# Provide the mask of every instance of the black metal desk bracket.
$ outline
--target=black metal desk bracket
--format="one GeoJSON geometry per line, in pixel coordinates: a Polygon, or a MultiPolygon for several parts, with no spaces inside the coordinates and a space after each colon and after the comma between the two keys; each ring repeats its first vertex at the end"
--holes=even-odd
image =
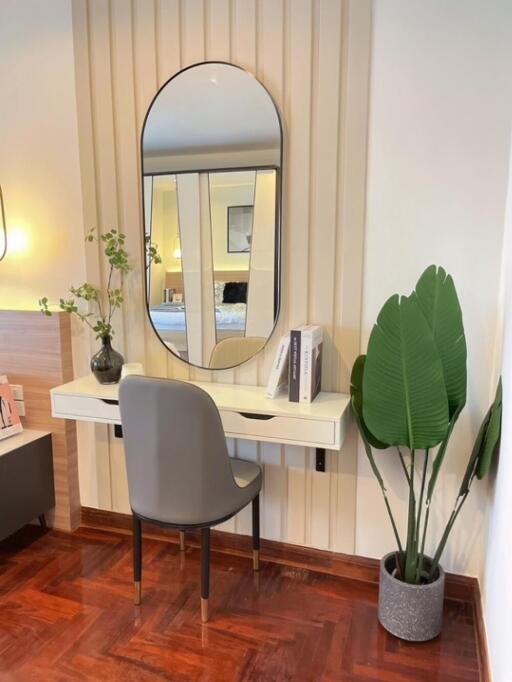
{"type": "Polygon", "coordinates": [[[317,472],[326,472],[326,453],[325,448],[316,448],[316,463],[315,468],[317,472]]]}

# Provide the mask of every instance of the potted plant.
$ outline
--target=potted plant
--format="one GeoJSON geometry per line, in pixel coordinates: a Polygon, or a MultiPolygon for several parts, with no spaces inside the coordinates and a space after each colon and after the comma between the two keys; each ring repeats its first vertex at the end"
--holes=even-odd
{"type": "MultiPolygon", "coordinates": [[[[119,381],[124,358],[119,352],[113,349],[111,344],[114,333],[112,322],[116,310],[121,308],[123,301],[122,286],[124,277],[132,268],[125,247],[126,236],[114,228],[98,238],[94,227],[84,236],[87,243],[96,241],[104,245],[103,251],[108,263],[107,284],[105,291],[86,282],[78,287],[71,286],[69,290],[70,297],[60,299],[57,305],[62,311],[75,316],[95,333],[97,339],[101,339],[102,347],[91,359],[91,370],[98,381],[103,384],[113,384],[119,381]]],[[[162,263],[157,245],[151,242],[150,238],[145,239],[147,262],[162,263]]],[[[46,296],[39,300],[40,311],[45,315],[51,316],[50,303],[46,296]]]]}
{"type": "Polygon", "coordinates": [[[475,478],[482,479],[488,472],[499,443],[501,424],[501,380],[498,385],[494,401],[484,419],[477,437],[449,519],[432,558],[425,551],[431,506],[450,438],[466,400],[466,344],[461,310],[453,280],[444,270],[433,265],[426,269],[410,296],[393,295],[382,307],[369,339],[367,354],[358,357],[352,369],[351,392],[353,411],[371,468],[378,481],[398,548],[382,559],[380,567],[379,620],[388,631],[405,640],[422,641],[436,637],[441,630],[444,594],[444,575],[440,560],[449,535],[467,497],[475,478]],[[406,539],[402,542],[389,502],[384,481],[374,456],[374,450],[393,448],[408,488],[408,518],[406,539]]]}

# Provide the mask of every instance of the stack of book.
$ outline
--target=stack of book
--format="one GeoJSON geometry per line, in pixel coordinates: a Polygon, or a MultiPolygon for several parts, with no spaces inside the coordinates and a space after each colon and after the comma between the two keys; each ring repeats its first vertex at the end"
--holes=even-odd
{"type": "Polygon", "coordinates": [[[317,325],[303,325],[292,330],[281,339],[271,371],[266,394],[270,398],[276,398],[288,385],[288,397],[291,402],[312,402],[321,390],[321,368],[323,337],[322,328],[317,325]]]}
{"type": "Polygon", "coordinates": [[[0,440],[21,432],[23,429],[11,388],[5,375],[0,375],[0,440]]]}
{"type": "Polygon", "coordinates": [[[290,334],[288,333],[281,338],[272,367],[267,385],[266,394],[267,397],[273,399],[285,390],[288,384],[289,353],[290,343],[290,334]]]}

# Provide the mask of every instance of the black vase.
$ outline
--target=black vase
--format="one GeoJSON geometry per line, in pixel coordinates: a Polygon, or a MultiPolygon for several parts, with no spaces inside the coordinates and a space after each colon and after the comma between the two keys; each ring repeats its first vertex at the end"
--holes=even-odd
{"type": "Polygon", "coordinates": [[[111,336],[101,337],[102,345],[101,349],[91,358],[91,369],[98,382],[102,384],[114,384],[119,382],[124,359],[122,355],[111,347],[111,336]]]}

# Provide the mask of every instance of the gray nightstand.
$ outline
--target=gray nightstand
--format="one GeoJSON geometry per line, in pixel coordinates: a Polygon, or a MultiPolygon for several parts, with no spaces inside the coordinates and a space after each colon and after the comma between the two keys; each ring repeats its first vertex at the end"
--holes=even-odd
{"type": "Polygon", "coordinates": [[[52,448],[51,434],[43,431],[25,430],[20,434],[0,441],[0,541],[34,519],[38,517],[42,527],[46,528],[45,513],[55,506],[52,448]]]}

